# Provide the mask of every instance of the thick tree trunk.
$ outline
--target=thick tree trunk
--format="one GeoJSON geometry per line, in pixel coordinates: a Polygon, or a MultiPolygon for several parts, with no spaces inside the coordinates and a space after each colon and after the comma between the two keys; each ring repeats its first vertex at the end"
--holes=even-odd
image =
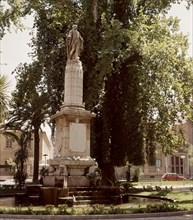
{"type": "Polygon", "coordinates": [[[34,157],[33,172],[33,181],[34,183],[38,182],[39,170],[39,144],[40,140],[39,135],[39,128],[35,128],[34,131],[34,157]]]}
{"type": "Polygon", "coordinates": [[[104,164],[101,168],[102,179],[101,181],[103,186],[114,186],[116,181],[114,166],[110,163],[108,164],[104,164]]]}

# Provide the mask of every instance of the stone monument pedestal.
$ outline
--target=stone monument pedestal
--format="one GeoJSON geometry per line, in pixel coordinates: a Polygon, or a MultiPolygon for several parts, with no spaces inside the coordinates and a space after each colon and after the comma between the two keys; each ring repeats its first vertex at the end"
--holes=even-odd
{"type": "MultiPolygon", "coordinates": [[[[96,166],[96,161],[90,157],[90,122],[93,117],[95,117],[95,114],[89,111],[85,110],[83,103],[83,78],[82,63],[78,60],[71,60],[67,61],[65,73],[65,82],[64,103],[60,111],[55,114],[52,118],[55,122],[56,126],[55,141],[55,155],[53,159],[48,161],[48,163],[53,170],[53,174],[58,178],[63,178],[63,183],[64,187],[81,186],[89,186],[89,179],[86,177],[90,167],[96,166]]],[[[47,176],[46,178],[51,178],[51,176],[47,176]]]]}

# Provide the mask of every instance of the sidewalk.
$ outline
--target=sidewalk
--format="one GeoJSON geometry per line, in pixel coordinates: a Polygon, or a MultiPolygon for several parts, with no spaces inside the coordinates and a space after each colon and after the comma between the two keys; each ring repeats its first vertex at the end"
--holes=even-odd
{"type": "Polygon", "coordinates": [[[102,219],[112,219],[131,219],[144,218],[153,217],[151,218],[159,217],[180,216],[193,214],[193,210],[191,211],[181,211],[177,212],[149,213],[145,213],[127,214],[109,215],[84,215],[86,216],[80,215],[73,216],[69,215],[26,215],[16,215],[0,214],[0,219],[18,219],[22,220],[24,219],[37,220],[35,219],[44,220],[58,220],[62,219],[73,220],[79,220],[102,219]]]}

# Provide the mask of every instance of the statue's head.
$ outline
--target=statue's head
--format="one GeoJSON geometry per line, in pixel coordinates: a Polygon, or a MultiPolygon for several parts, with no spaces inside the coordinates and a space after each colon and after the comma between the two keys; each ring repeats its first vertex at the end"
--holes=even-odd
{"type": "Polygon", "coordinates": [[[72,28],[75,30],[77,30],[77,25],[73,25],[72,28]]]}

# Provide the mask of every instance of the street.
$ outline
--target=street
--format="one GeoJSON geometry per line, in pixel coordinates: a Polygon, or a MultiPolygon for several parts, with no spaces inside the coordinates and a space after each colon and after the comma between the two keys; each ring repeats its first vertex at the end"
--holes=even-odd
{"type": "Polygon", "coordinates": [[[108,220],[112,219],[121,220],[125,219],[132,220],[171,220],[193,220],[193,214],[190,215],[188,214],[180,216],[164,216],[164,212],[163,215],[163,217],[157,217],[153,216],[153,217],[133,217],[126,215],[124,217],[124,215],[120,217],[120,216],[117,217],[116,215],[112,216],[100,216],[102,217],[96,216],[74,216],[22,216],[22,217],[18,215],[17,216],[13,216],[7,217],[9,216],[2,217],[1,215],[0,220],[13,220],[17,219],[24,220],[28,219],[33,220],[57,220],[61,219],[66,220],[86,220],[84,219],[91,220],[108,220]]]}

